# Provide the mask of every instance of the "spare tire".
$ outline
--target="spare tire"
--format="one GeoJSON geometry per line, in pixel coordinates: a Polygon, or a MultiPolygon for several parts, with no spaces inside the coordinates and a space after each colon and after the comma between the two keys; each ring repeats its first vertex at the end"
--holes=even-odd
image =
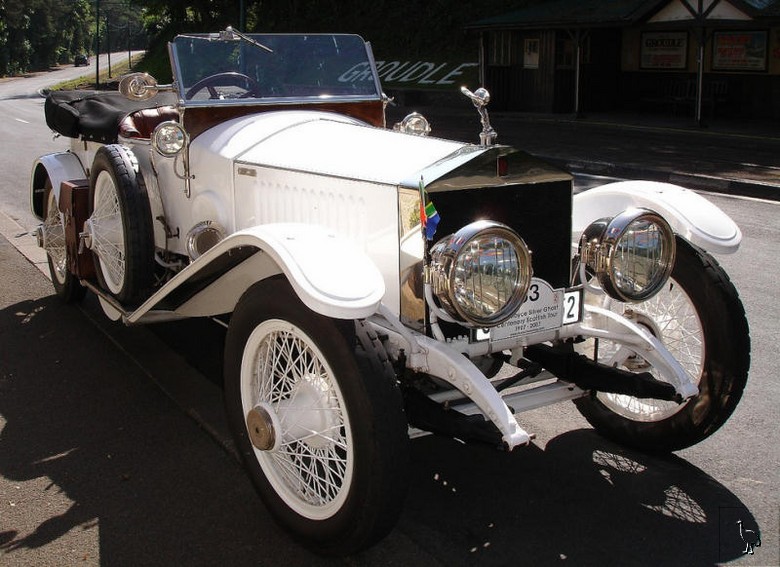
{"type": "Polygon", "coordinates": [[[91,249],[94,254],[97,278],[100,286],[124,305],[134,305],[146,298],[153,283],[154,269],[154,236],[148,194],[135,157],[129,149],[116,144],[101,147],[96,154],[92,167],[90,179],[90,198],[92,213],[86,224],[87,231],[91,237],[91,249]]]}

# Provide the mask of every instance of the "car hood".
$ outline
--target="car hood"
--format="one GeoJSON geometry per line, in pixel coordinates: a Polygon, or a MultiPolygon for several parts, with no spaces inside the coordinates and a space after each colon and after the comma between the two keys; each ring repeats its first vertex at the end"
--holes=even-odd
{"type": "Polygon", "coordinates": [[[306,111],[280,111],[246,116],[226,122],[204,133],[193,141],[193,150],[199,154],[215,154],[240,164],[269,167],[337,177],[412,187],[417,187],[423,174],[425,184],[486,152],[483,147],[429,137],[420,137],[376,128],[338,114],[306,111]]]}

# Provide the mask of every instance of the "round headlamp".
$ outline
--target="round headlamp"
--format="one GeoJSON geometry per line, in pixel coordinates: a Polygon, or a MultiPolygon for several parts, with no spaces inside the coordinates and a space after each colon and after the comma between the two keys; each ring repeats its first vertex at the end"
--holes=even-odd
{"type": "Polygon", "coordinates": [[[421,113],[413,112],[408,115],[399,123],[395,124],[394,130],[413,135],[422,136],[426,136],[430,133],[431,129],[429,122],[421,113]]]}
{"type": "Polygon", "coordinates": [[[151,139],[153,147],[157,152],[164,156],[169,157],[173,156],[179,153],[185,145],[187,141],[187,135],[183,128],[178,122],[172,121],[167,121],[160,124],[154,129],[151,139]]]}
{"type": "Polygon", "coordinates": [[[454,234],[444,238],[432,247],[430,270],[432,290],[436,298],[447,313],[456,320],[476,326],[487,327],[498,325],[512,316],[524,300],[530,286],[532,275],[531,254],[522,238],[506,225],[491,221],[477,221],[466,226],[454,234]]]}
{"type": "Polygon", "coordinates": [[[581,252],[583,261],[595,274],[603,290],[612,298],[626,302],[642,302],[655,295],[667,281],[673,269],[676,251],[675,238],[673,231],[665,219],[655,212],[645,209],[631,208],[613,218],[596,221],[585,230],[581,252]]]}

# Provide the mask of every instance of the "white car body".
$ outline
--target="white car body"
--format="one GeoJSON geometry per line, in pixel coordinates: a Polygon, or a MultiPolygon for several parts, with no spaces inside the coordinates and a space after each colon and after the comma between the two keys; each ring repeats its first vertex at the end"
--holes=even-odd
{"type": "MultiPolygon", "coordinates": [[[[32,165],[31,210],[43,221],[38,240],[48,252],[56,292],[69,301],[87,289],[97,294],[107,316],[131,325],[194,317],[212,317],[226,324],[258,285],[283,278],[305,311],[330,321],[354,321],[364,347],[404,388],[412,435],[433,432],[490,442],[510,450],[533,439],[518,423],[519,413],[558,402],[609,395],[609,409],[638,424],[672,421],[699,392],[708,351],[692,363],[681,359],[678,343],[704,344],[701,304],[683,267],[678,275],[689,289],[680,299],[698,325],[691,333],[650,301],[673,276],[676,241],[705,267],[713,265],[703,250],[730,254],[738,249],[742,234],[732,220],[700,195],[675,185],[637,181],[614,183],[572,196],[571,176],[511,147],[495,145],[486,108],[488,92],[464,90],[479,112],[483,128],[480,145],[434,138],[421,115],[411,115],[394,131],[384,127],[384,103],[370,49],[356,36],[245,36],[229,29],[219,34],[180,36],[170,45],[175,84],[164,88],[142,73],[128,77],[120,88],[133,105],[114,94],[74,93],[47,101],[47,120],[59,132],[71,137],[71,151],[42,156],[32,165]],[[270,75],[260,62],[272,67],[285,56],[285,40],[295,46],[314,44],[315,78],[302,79],[293,57],[270,75]],[[335,70],[325,79],[318,74],[348,56],[347,67],[367,68],[364,85],[343,87],[335,70]],[[227,50],[226,67],[206,70],[211,51],[227,50]],[[517,369],[511,378],[496,375],[502,363],[517,369]],[[616,348],[599,360],[599,341],[616,348]],[[663,402],[643,410],[644,398],[663,402]]],[[[333,427],[318,409],[305,412],[289,400],[244,405],[237,424],[239,437],[261,430],[279,433],[286,410],[307,415],[291,442],[299,442],[309,429],[333,427]]],[[[715,281],[745,338],[735,348],[750,351],[744,312],[724,273],[716,266],[704,270],[708,285],[715,281]]],[[[279,450],[278,439],[261,435],[252,442],[260,463],[279,450]]],[[[290,388],[303,388],[302,400],[318,396],[318,383],[307,369],[290,388]]],[[[321,514],[290,495],[281,497],[301,516],[321,514]]],[[[692,444],[715,430],[710,427],[678,445],[692,444]]],[[[734,407],[713,410],[720,426],[734,407]]],[[[252,334],[245,343],[255,349],[262,342],[252,334]]]]}

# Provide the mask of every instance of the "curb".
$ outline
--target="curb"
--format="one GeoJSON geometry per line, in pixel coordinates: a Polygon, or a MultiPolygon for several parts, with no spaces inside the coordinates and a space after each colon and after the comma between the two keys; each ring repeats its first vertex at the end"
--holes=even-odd
{"type": "Polygon", "coordinates": [[[37,243],[31,232],[27,230],[12,218],[2,211],[0,211],[0,234],[48,279],[50,279],[50,276],[46,254],[42,248],[38,247],[37,243]]]}
{"type": "Polygon", "coordinates": [[[670,183],[680,185],[693,190],[736,196],[741,196],[776,201],[780,201],[780,185],[763,183],[758,181],[744,180],[732,180],[720,177],[703,174],[698,174],[625,166],[604,162],[586,162],[551,156],[537,155],[543,159],[576,174],[597,175],[630,179],[638,179],[670,183]]]}

